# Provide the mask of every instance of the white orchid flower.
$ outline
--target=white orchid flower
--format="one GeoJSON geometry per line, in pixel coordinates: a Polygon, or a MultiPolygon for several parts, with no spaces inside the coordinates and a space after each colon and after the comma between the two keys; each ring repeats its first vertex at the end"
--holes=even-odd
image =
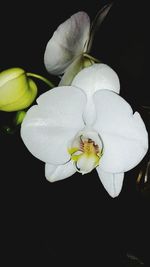
{"type": "Polygon", "coordinates": [[[23,141],[31,153],[36,157],[46,163],[45,168],[45,176],[51,182],[61,180],[71,176],[76,172],[83,174],[90,173],[95,167],[103,185],[112,198],[119,195],[123,184],[124,173],[135,167],[143,158],[147,151],[148,147],[148,135],[143,121],[139,113],[133,111],[129,104],[121,97],[117,93],[119,90],[119,79],[112,69],[103,64],[95,64],[88,68],[82,70],[76,77],[71,86],[59,86],[41,95],[37,100],[37,105],[32,106],[28,111],[23,121],[21,128],[21,134],[23,141]]]}
{"type": "Polygon", "coordinates": [[[70,85],[73,78],[79,71],[85,67],[89,66],[94,63],[96,59],[88,55],[91,49],[92,43],[96,30],[100,25],[104,19],[110,9],[112,4],[108,4],[99,11],[92,24],[90,24],[90,19],[86,12],[82,11],[78,12],[72,16],[58,27],[51,38],[47,43],[44,55],[44,63],[46,68],[48,72],[54,75],[61,75],[65,73],[61,80],[60,85],[70,85]]]}

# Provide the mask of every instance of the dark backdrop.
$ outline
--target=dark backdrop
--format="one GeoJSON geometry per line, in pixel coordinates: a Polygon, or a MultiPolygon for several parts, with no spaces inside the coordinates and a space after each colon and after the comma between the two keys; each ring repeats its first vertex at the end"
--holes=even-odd
{"type": "MultiPolygon", "coordinates": [[[[141,165],[126,174],[121,194],[113,200],[104,189],[95,171],[85,176],[77,174],[66,180],[51,184],[44,178],[44,164],[32,156],[23,144],[18,130],[14,135],[6,135],[1,131],[0,136],[1,158],[1,172],[0,176],[1,190],[1,231],[4,238],[1,238],[2,248],[1,252],[4,259],[3,266],[8,266],[9,260],[13,266],[36,266],[38,262],[41,267],[52,266],[86,266],[88,262],[90,266],[123,266],[127,252],[136,255],[144,262],[148,262],[149,254],[149,219],[149,198],[142,195],[136,188],[136,177],[141,165]]],[[[121,86],[121,94],[135,109],[140,111],[148,129],[149,123],[147,116],[140,106],[150,104],[147,61],[148,53],[147,47],[149,31],[149,18],[147,14],[148,6],[146,1],[114,1],[113,7],[96,35],[92,49],[91,54],[112,67],[119,74],[121,86]]],[[[92,20],[98,11],[107,1],[83,1],[78,2],[65,0],[61,2],[55,1],[43,1],[34,3],[22,2],[17,3],[13,2],[2,4],[1,12],[0,71],[12,67],[20,67],[29,72],[39,73],[55,82],[56,78],[48,74],[43,63],[43,55],[47,42],[59,24],[76,12],[82,10],[86,11],[92,20]]],[[[10,122],[14,114],[0,112],[0,122],[2,126],[10,122]]],[[[48,89],[43,83],[37,81],[40,94],[48,89]]]]}

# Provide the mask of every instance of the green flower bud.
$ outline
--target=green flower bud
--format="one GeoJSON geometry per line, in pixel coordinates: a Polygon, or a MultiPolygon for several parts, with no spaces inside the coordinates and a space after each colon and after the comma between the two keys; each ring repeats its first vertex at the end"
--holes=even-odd
{"type": "Polygon", "coordinates": [[[12,68],[5,70],[0,73],[0,110],[9,112],[13,111],[17,111],[29,107],[35,99],[37,94],[37,87],[33,80],[27,77],[27,76],[24,70],[20,68],[12,68]]]}

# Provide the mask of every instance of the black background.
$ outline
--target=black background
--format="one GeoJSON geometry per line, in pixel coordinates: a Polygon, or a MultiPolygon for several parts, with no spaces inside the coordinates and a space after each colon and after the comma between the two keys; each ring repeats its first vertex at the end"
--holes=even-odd
{"type": "MultiPolygon", "coordinates": [[[[140,168],[141,164],[126,174],[121,194],[115,199],[111,198],[104,189],[97,175],[96,171],[84,176],[77,174],[66,180],[51,184],[44,178],[44,164],[29,153],[21,140],[19,130],[13,135],[6,135],[1,131],[0,138],[1,164],[0,184],[1,194],[1,230],[3,237],[1,241],[2,248],[1,253],[4,258],[3,266],[8,266],[9,261],[16,266],[36,266],[38,262],[41,267],[52,266],[86,266],[88,262],[90,266],[122,266],[127,252],[136,255],[146,263],[149,257],[149,244],[150,239],[149,228],[149,198],[145,198],[136,190],[136,176],[140,168]]],[[[112,67],[119,74],[121,86],[121,94],[136,110],[140,111],[149,130],[149,122],[146,114],[142,111],[141,105],[150,105],[147,60],[148,62],[148,47],[147,49],[149,30],[148,1],[114,1],[114,5],[96,35],[94,41],[91,54],[112,67]]],[[[57,26],[73,14],[81,10],[86,11],[92,20],[98,11],[107,1],[98,0],[89,2],[85,1],[76,2],[68,1],[57,2],[43,1],[31,4],[27,2],[14,2],[3,4],[1,11],[1,28],[0,71],[12,67],[20,67],[29,72],[38,73],[57,83],[57,78],[49,75],[44,67],[43,58],[45,47],[57,26]]],[[[0,112],[0,122],[2,126],[10,121],[14,114],[0,112]]],[[[40,94],[49,89],[41,82],[37,81],[40,94]]]]}

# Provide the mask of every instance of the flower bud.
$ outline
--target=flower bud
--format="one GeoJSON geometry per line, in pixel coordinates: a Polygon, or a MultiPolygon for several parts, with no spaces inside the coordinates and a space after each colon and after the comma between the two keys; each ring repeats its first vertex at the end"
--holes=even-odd
{"type": "Polygon", "coordinates": [[[31,105],[35,98],[36,98],[37,92],[37,87],[33,80],[27,77],[27,76],[24,70],[20,68],[12,68],[5,70],[0,73],[0,110],[9,112],[13,111],[17,111],[26,108],[31,105]]]}

